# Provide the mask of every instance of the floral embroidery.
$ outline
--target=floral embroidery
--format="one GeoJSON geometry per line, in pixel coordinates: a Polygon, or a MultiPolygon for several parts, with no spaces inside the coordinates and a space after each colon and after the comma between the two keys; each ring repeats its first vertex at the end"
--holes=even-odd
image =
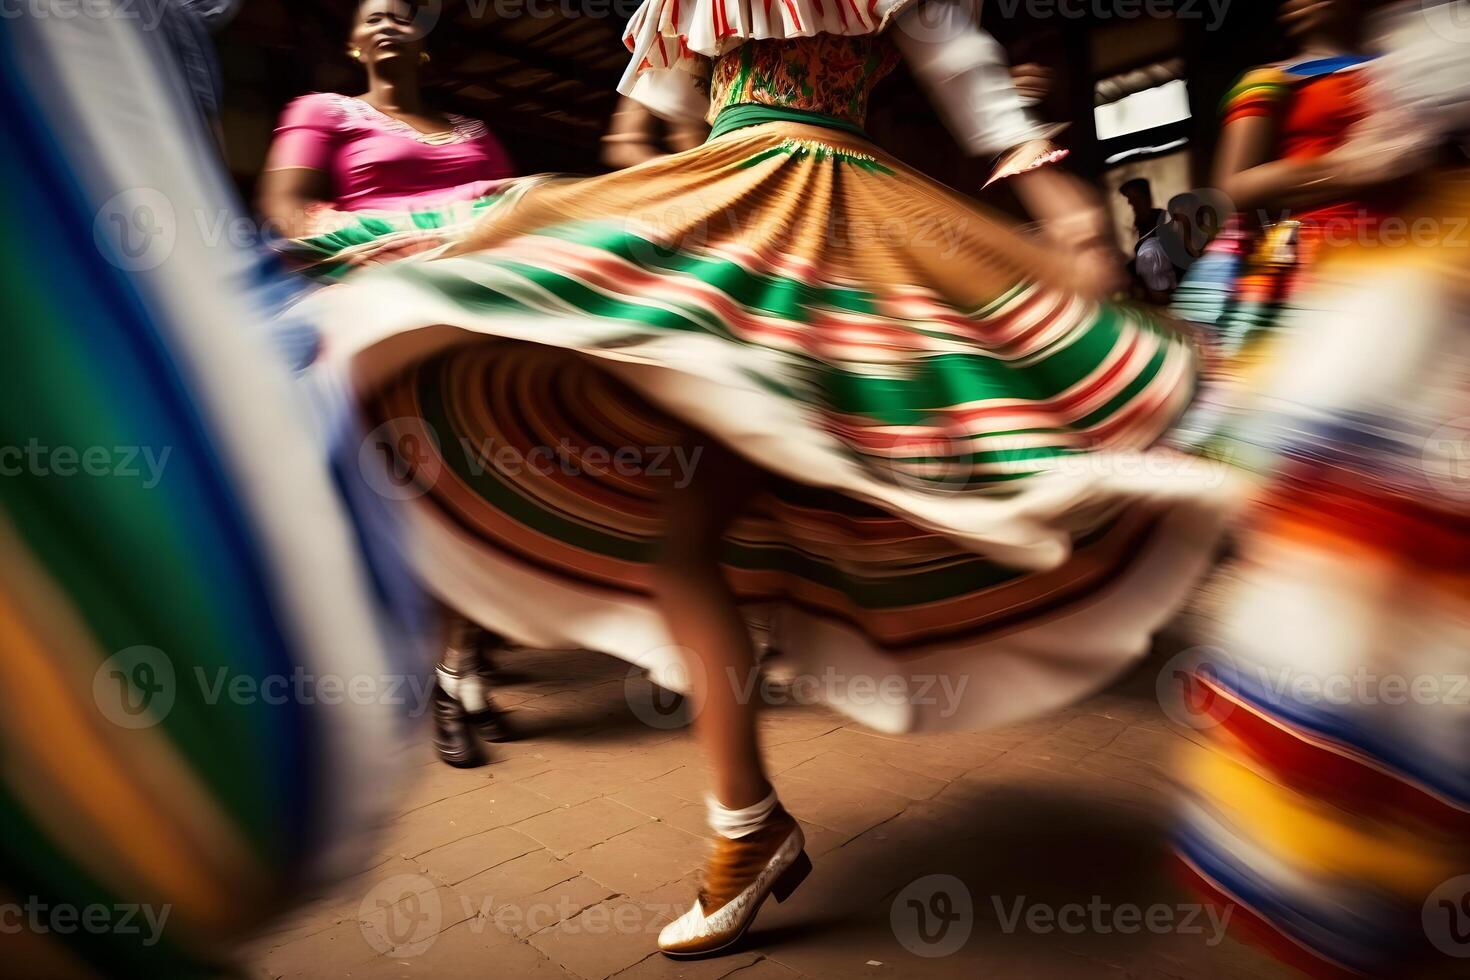
{"type": "Polygon", "coordinates": [[[711,80],[712,115],[725,106],[752,103],[821,113],[861,126],[865,118],[869,95],[874,85],[898,63],[898,51],[884,35],[843,36],[823,33],[808,38],[756,40],[746,43],[724,55],[716,62],[711,80]]]}
{"type": "Polygon", "coordinates": [[[450,130],[434,133],[423,133],[407,123],[380,110],[360,98],[336,95],[334,100],[336,107],[346,118],[360,122],[369,121],[386,130],[428,145],[449,145],[472,141],[483,137],[489,131],[482,121],[451,112],[444,114],[452,126],[450,130]]]}

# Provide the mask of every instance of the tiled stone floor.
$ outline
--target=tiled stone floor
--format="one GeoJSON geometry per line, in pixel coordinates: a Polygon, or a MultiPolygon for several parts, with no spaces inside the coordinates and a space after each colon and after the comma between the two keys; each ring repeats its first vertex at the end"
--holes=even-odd
{"type": "Polygon", "coordinates": [[[713,960],[675,963],[654,952],[656,931],[690,904],[706,843],[701,804],[706,778],[686,729],[645,725],[651,689],[617,660],[586,653],[502,654],[501,664],[523,675],[497,695],[529,738],[494,748],[495,763],[476,770],[454,771],[423,753],[396,819],[384,834],[374,866],[284,923],[251,950],[253,977],[599,978],[734,977],[744,980],[816,978],[1274,978],[1288,975],[1263,955],[1220,932],[1173,876],[1165,843],[1169,819],[1168,758],[1181,737],[1166,724],[1153,695],[1162,655],[1088,702],[1037,721],[981,734],[886,738],[858,728],[824,708],[787,706],[766,710],[762,727],[775,781],[787,808],[803,823],[816,870],[788,904],[768,902],[738,953],[713,960]]]}

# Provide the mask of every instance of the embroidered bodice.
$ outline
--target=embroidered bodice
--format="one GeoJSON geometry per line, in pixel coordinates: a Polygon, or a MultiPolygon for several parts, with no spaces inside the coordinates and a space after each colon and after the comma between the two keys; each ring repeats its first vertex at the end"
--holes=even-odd
{"type": "Polygon", "coordinates": [[[886,35],[847,36],[820,34],[808,38],[755,40],[724,54],[714,65],[711,80],[710,122],[725,107],[742,104],[758,104],[825,114],[859,126],[864,123],[869,95],[875,84],[896,66],[900,55],[886,35]]]}
{"type": "Polygon", "coordinates": [[[871,87],[894,65],[899,52],[960,144],[974,155],[996,155],[1046,139],[1051,133],[1027,113],[1012,83],[1004,49],[975,23],[973,7],[961,0],[645,0],[630,21],[623,39],[632,56],[617,90],[665,118],[687,120],[711,117],[726,105],[757,104],[819,112],[860,126],[871,87]]]}

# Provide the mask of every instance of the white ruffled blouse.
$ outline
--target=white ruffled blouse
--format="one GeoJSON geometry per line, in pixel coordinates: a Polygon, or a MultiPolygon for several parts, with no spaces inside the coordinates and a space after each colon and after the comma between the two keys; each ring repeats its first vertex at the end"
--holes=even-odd
{"type": "Polygon", "coordinates": [[[662,117],[682,122],[702,119],[710,104],[706,83],[712,61],[749,40],[791,39],[819,34],[862,35],[891,30],[894,41],[958,142],[972,155],[995,156],[1028,141],[1046,138],[1052,131],[1029,115],[1014,87],[1003,48],[978,25],[977,11],[969,0],[645,0],[630,21],[623,38],[633,57],[617,89],[662,117]]]}

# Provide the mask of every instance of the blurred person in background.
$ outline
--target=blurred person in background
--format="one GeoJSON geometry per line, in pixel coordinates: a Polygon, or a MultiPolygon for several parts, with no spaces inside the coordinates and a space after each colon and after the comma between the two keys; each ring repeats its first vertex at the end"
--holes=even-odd
{"type": "Polygon", "coordinates": [[[270,225],[285,238],[316,241],[319,253],[342,260],[344,249],[355,263],[382,261],[440,241],[444,234],[413,234],[421,227],[442,229],[459,221],[472,220],[514,173],[510,157],[483,121],[436,109],[422,96],[421,73],[430,60],[421,23],[438,10],[418,0],[364,0],[358,7],[347,39],[347,56],[364,67],[368,89],[358,96],[318,92],[296,98],[282,113],[259,187],[258,208],[270,225]]]}
{"type": "Polygon", "coordinates": [[[1151,182],[1145,177],[1135,177],[1124,182],[1119,188],[1118,192],[1127,202],[1133,215],[1135,237],[1140,241],[1153,232],[1167,217],[1167,212],[1155,205],[1151,182]]]}
{"type": "Polygon", "coordinates": [[[1231,393],[1246,373],[1267,360],[1278,327],[1292,318],[1296,290],[1308,280],[1320,251],[1371,230],[1382,213],[1383,190],[1353,173],[1337,156],[1352,126],[1365,118],[1364,69],[1373,59],[1362,47],[1364,0],[1286,0],[1279,19],[1296,52],[1285,60],[1246,72],[1226,97],[1213,183],[1236,211],[1178,288],[1172,305],[1175,316],[1202,326],[1221,374],[1208,380],[1201,399],[1185,427],[1197,445],[1206,446],[1229,422],[1231,393]]]}
{"type": "MultiPolygon", "coordinates": [[[[1200,617],[1207,643],[1188,671],[1184,719],[1195,729],[1179,770],[1185,794],[1176,850],[1203,894],[1236,910],[1232,924],[1311,976],[1462,977],[1470,940],[1470,474],[1470,110],[1470,7],[1408,0],[1378,11],[1365,32],[1380,57],[1357,74],[1349,110],[1360,118],[1338,138],[1326,182],[1384,203],[1349,236],[1319,250],[1265,359],[1254,367],[1238,401],[1243,416],[1228,447],[1259,474],[1257,498],[1238,534],[1236,555],[1210,585],[1200,617]]],[[[1281,168],[1273,186],[1289,196],[1303,191],[1296,165],[1281,168]]]]}
{"type": "Polygon", "coordinates": [[[1364,215],[1358,197],[1365,189],[1361,182],[1351,181],[1331,155],[1341,146],[1350,127],[1365,117],[1362,68],[1372,59],[1362,48],[1363,0],[1285,0],[1278,17],[1295,53],[1281,61],[1246,72],[1227,95],[1212,183],[1236,212],[1182,287],[1175,308],[1180,317],[1208,326],[1224,348],[1237,352],[1253,334],[1267,332],[1290,301],[1293,284],[1305,276],[1326,229],[1348,233],[1364,215]]]}
{"type": "MultiPolygon", "coordinates": [[[[357,8],[347,40],[347,56],[365,68],[368,89],[360,96],[318,92],[296,98],[282,113],[260,185],[258,207],[270,227],[292,241],[282,248],[304,271],[325,279],[361,266],[395,260],[441,244],[456,225],[470,222],[492,204],[512,172],[510,157],[482,121],[432,108],[422,95],[421,72],[430,61],[421,24],[427,9],[417,0],[364,0],[357,8]]],[[[458,767],[480,766],[489,761],[480,743],[508,740],[511,730],[489,694],[497,639],[449,608],[443,610],[443,639],[434,700],[434,746],[442,761],[458,767]]]]}

